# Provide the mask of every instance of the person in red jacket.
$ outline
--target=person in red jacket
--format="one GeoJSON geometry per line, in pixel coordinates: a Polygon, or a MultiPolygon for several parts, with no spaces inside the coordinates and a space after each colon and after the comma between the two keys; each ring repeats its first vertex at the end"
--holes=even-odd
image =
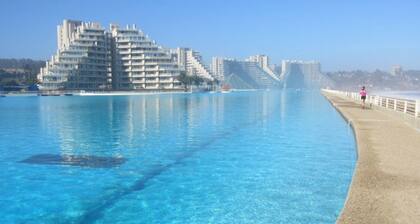
{"type": "Polygon", "coordinates": [[[362,103],[362,108],[365,109],[365,103],[367,95],[367,92],[365,86],[363,86],[359,93],[361,97],[362,103]]]}

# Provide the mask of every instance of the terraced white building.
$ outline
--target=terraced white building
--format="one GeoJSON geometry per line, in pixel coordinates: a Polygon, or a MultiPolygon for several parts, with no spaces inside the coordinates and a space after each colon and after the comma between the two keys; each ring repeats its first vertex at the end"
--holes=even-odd
{"type": "Polygon", "coordinates": [[[202,59],[200,53],[189,48],[177,48],[171,50],[174,60],[182,70],[186,71],[186,74],[192,76],[196,75],[200,77],[211,81],[215,80],[214,76],[210,70],[205,64],[202,59]]]}
{"type": "Polygon", "coordinates": [[[223,81],[226,75],[226,71],[225,65],[227,61],[232,61],[230,62],[236,61],[236,60],[232,58],[218,57],[213,57],[212,60],[211,69],[212,73],[217,80],[223,81]]]}
{"type": "Polygon", "coordinates": [[[176,62],[173,62],[169,51],[157,45],[154,41],[150,39],[134,26],[125,28],[120,28],[116,25],[110,25],[110,31],[103,29],[99,23],[87,23],[79,21],[64,20],[63,24],[59,26],[57,31],[58,45],[57,53],[46,63],[46,67],[42,68],[38,77],[42,83],[43,88],[47,90],[166,90],[181,89],[182,87],[176,77],[181,73],[176,62]]]}
{"type": "Polygon", "coordinates": [[[325,86],[332,86],[333,82],[328,76],[324,75],[321,71],[321,66],[320,62],[314,61],[287,60],[282,60],[282,72],[280,76],[283,81],[284,88],[317,88],[325,86]]]}
{"type": "Polygon", "coordinates": [[[269,59],[269,57],[265,55],[253,55],[255,56],[251,56],[245,61],[253,62],[257,63],[263,70],[273,78],[280,81],[278,73],[277,75],[270,66],[269,59]]]}
{"type": "Polygon", "coordinates": [[[52,90],[71,89],[80,89],[89,90],[106,89],[110,88],[111,77],[110,36],[98,23],[86,23],[79,21],[64,20],[63,24],[59,26],[57,30],[58,48],[57,53],[47,62],[45,67],[41,69],[40,73],[37,77],[43,82],[42,86],[46,89],[52,90]]]}
{"type": "Polygon", "coordinates": [[[228,85],[234,89],[276,89],[281,86],[281,82],[276,76],[276,78],[269,74],[260,66],[258,62],[254,61],[246,60],[238,60],[227,58],[217,57],[213,58],[212,68],[213,72],[219,80],[223,83],[228,85]]]}
{"type": "Polygon", "coordinates": [[[169,51],[159,46],[145,35],[133,25],[132,27],[121,28],[115,25],[111,25],[111,30],[113,42],[112,55],[113,81],[113,88],[117,90],[140,90],[181,89],[180,82],[175,78],[180,74],[180,70],[175,62],[173,62],[169,51]]]}

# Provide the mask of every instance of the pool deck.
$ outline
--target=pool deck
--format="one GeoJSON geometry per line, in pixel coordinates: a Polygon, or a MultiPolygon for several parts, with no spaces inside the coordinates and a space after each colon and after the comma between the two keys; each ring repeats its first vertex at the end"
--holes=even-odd
{"type": "Polygon", "coordinates": [[[367,109],[363,110],[359,104],[346,98],[329,93],[322,93],[352,126],[356,137],[358,157],[355,171],[345,205],[336,223],[420,223],[420,132],[404,123],[403,119],[387,114],[393,112],[376,109],[367,109]]]}

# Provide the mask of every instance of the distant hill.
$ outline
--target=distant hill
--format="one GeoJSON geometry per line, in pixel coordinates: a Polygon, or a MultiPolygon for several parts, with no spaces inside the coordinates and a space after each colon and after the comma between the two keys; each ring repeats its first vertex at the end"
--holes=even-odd
{"type": "Polygon", "coordinates": [[[335,84],[335,88],[345,90],[349,90],[353,91],[361,86],[365,86],[372,90],[420,90],[420,71],[416,70],[412,70],[404,71],[402,75],[392,76],[390,73],[379,70],[372,72],[365,71],[359,70],[353,71],[346,71],[328,72],[324,74],[332,79],[335,84]]]}
{"type": "Polygon", "coordinates": [[[0,59],[0,86],[15,85],[17,84],[28,85],[36,82],[36,77],[39,72],[41,67],[45,66],[45,61],[36,60],[28,59],[0,59]]]}

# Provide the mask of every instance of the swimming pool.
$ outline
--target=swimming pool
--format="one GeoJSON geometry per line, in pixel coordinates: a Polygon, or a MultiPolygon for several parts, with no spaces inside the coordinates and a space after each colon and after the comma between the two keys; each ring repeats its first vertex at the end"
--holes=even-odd
{"type": "Polygon", "coordinates": [[[355,144],[353,134],[345,122],[327,101],[316,91],[259,91],[206,94],[170,94],[135,96],[57,97],[7,97],[0,99],[0,219],[1,223],[276,223],[334,223],[344,203],[356,160],[355,144]]]}

